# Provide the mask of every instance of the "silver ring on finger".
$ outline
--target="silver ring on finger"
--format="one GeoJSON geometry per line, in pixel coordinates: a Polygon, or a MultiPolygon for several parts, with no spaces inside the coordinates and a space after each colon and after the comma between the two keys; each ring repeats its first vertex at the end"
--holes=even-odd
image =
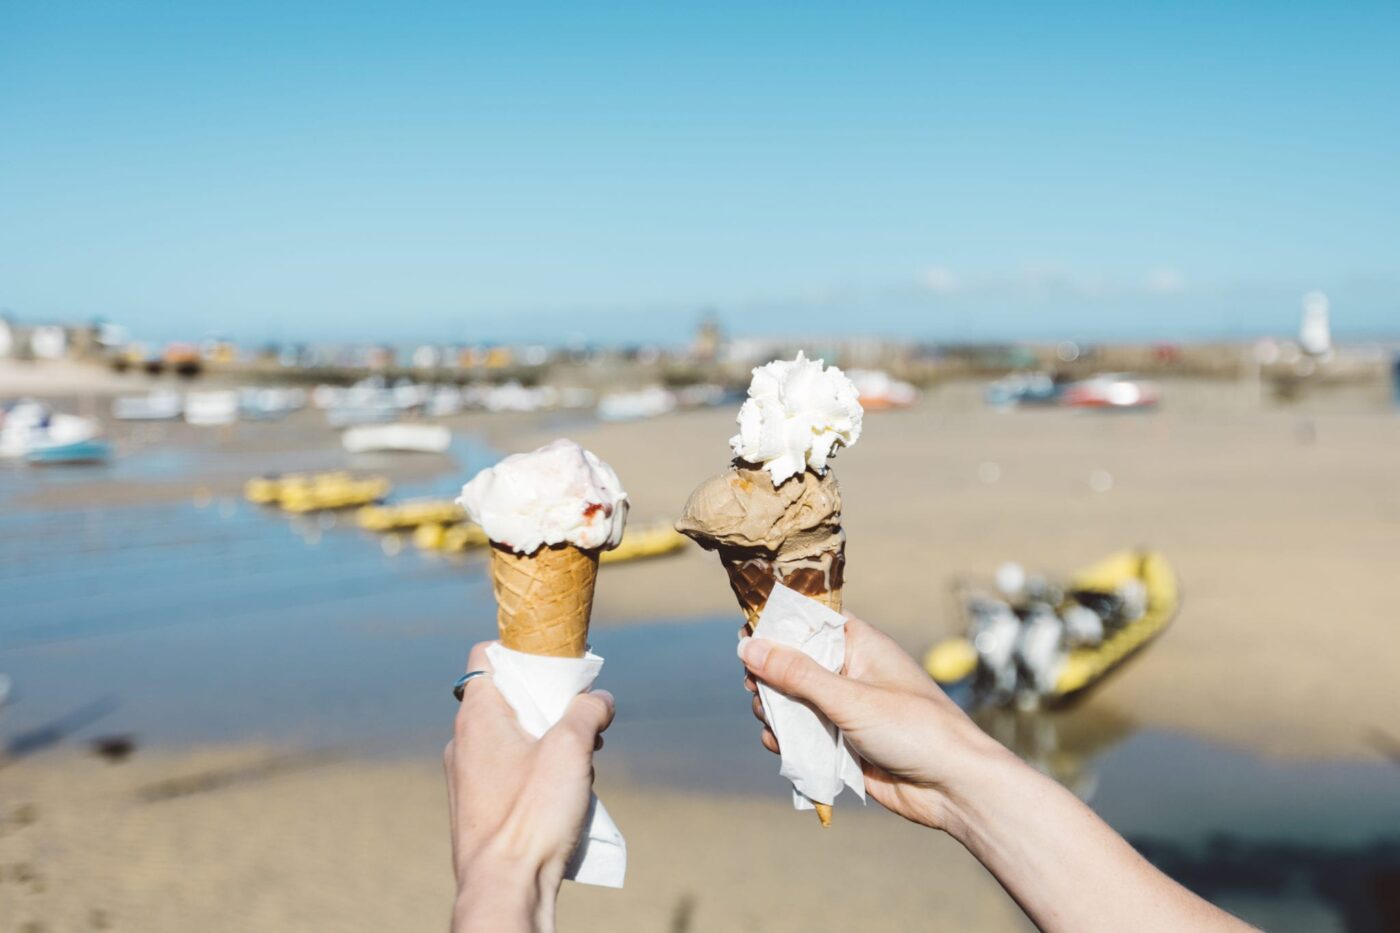
{"type": "Polygon", "coordinates": [[[489,675],[492,672],[483,670],[476,670],[467,672],[458,678],[453,685],[452,692],[457,701],[461,702],[463,698],[465,689],[469,682],[476,678],[489,675]]]}

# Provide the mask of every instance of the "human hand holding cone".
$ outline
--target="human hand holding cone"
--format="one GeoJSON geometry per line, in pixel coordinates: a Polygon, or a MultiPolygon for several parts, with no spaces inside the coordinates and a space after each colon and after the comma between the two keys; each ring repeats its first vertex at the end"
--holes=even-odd
{"type": "MultiPolygon", "coordinates": [[[[823,369],[821,361],[808,361],[800,352],[794,361],[780,361],[755,369],[748,399],[739,413],[740,433],[729,441],[736,457],[728,470],[706,481],[693,492],[676,527],[707,549],[717,551],[752,633],[776,582],[840,611],[846,554],[839,487],[826,463],[838,447],[853,445],[860,435],[862,412],[854,385],[835,367],[823,369]]],[[[830,825],[832,810],[830,804],[813,801],[823,826],[830,825]]]]}

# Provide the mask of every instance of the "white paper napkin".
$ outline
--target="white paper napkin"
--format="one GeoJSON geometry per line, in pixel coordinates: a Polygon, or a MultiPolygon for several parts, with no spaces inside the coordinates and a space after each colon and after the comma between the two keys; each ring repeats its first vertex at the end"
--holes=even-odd
{"type": "MultiPolygon", "coordinates": [[[[581,659],[538,656],[514,651],[496,643],[487,647],[487,654],[494,668],[493,683],[515,712],[521,727],[537,739],[562,718],[571,699],[589,688],[602,669],[603,659],[590,651],[581,659]]],[[[618,888],[623,886],[626,868],[626,846],[624,838],[595,794],[591,800],[583,834],[565,870],[565,878],[586,884],[618,888]]]]}
{"type": "MultiPolygon", "coordinates": [[[[759,681],[759,693],[769,724],[781,747],[781,775],[792,782],[795,808],[812,810],[814,801],[830,805],[845,786],[850,788],[865,801],[864,775],[858,761],[847,747],[840,731],[825,717],[802,701],[792,699],[759,681]]],[[[839,613],[780,584],[776,584],[759,618],[755,636],[798,648],[830,671],[840,671],[845,657],[845,618],[839,613]]]]}

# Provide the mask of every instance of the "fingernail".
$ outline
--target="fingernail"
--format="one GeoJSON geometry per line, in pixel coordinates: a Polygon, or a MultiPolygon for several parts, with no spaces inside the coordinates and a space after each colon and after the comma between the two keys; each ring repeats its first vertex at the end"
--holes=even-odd
{"type": "Polygon", "coordinates": [[[610,708],[615,708],[615,696],[609,691],[604,689],[592,690],[593,694],[603,700],[610,708]]]}
{"type": "Polygon", "coordinates": [[[761,669],[765,660],[771,649],[771,643],[764,639],[757,639],[751,637],[741,640],[739,648],[739,656],[750,668],[761,669]]]}

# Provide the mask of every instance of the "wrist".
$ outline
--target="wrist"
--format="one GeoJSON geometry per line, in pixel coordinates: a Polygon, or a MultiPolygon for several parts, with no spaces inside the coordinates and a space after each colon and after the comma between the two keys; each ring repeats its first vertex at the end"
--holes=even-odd
{"type": "Polygon", "coordinates": [[[555,927],[555,905],[560,879],[536,866],[525,863],[478,858],[468,865],[464,876],[459,880],[453,913],[453,933],[474,933],[478,931],[532,931],[536,933],[552,933],[555,927]]]}
{"type": "Polygon", "coordinates": [[[965,721],[965,728],[956,754],[951,757],[953,762],[940,786],[941,803],[940,828],[968,847],[982,832],[985,815],[993,809],[986,804],[986,798],[1004,789],[1007,784],[1013,782],[1017,773],[1026,768],[1023,762],[969,719],[965,721]]]}

